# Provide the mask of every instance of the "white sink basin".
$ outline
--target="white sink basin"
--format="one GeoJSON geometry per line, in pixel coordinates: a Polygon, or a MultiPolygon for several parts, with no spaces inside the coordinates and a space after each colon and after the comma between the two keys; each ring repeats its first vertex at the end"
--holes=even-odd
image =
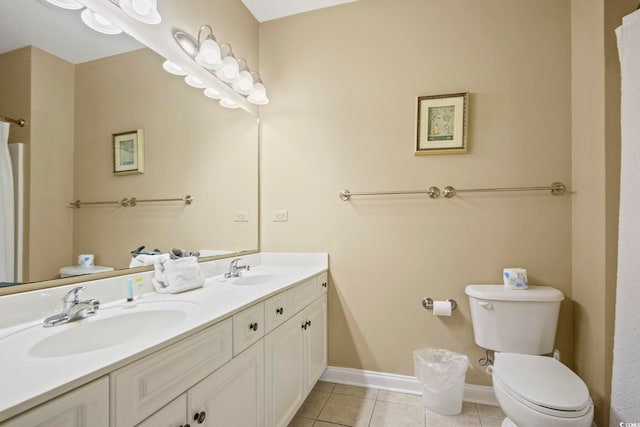
{"type": "Polygon", "coordinates": [[[242,286],[250,286],[270,284],[276,281],[284,280],[285,276],[277,274],[248,274],[235,278],[231,279],[231,283],[235,285],[242,286]]]}
{"type": "Polygon", "coordinates": [[[119,307],[98,310],[97,314],[87,318],[50,328],[38,327],[30,333],[36,333],[44,337],[35,341],[28,351],[31,356],[39,358],[51,358],[75,355],[108,348],[163,332],[178,325],[195,311],[199,311],[199,304],[187,302],[173,302],[171,303],[141,303],[130,309],[119,307]]]}

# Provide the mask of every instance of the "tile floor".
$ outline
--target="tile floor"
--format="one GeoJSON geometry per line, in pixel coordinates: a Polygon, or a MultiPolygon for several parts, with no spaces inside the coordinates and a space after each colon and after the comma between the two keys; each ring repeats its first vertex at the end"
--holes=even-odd
{"type": "Polygon", "coordinates": [[[343,426],[358,427],[454,427],[458,426],[489,427],[500,427],[505,416],[499,407],[463,402],[462,414],[454,416],[443,416],[430,411],[423,406],[421,396],[347,385],[329,383],[320,381],[316,385],[288,427],[339,427],[343,426]]]}

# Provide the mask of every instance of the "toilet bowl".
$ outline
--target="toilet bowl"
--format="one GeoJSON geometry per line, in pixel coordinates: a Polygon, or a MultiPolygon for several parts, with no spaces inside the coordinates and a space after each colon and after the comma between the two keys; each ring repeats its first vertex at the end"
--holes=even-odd
{"type": "Polygon", "coordinates": [[[586,386],[580,378],[562,363],[552,357],[512,353],[495,353],[495,364],[489,370],[493,379],[494,390],[500,406],[507,416],[502,426],[535,427],[590,427],[593,419],[593,404],[586,386]]]}

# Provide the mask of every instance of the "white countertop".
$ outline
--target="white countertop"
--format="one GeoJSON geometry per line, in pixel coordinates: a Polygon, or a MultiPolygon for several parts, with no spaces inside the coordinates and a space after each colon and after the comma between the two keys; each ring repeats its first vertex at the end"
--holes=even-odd
{"type": "MultiPolygon", "coordinates": [[[[43,318],[61,309],[60,296],[79,284],[0,297],[0,310],[3,314],[0,337],[0,422],[8,418],[121,367],[166,346],[192,335],[215,323],[229,317],[247,307],[327,270],[328,266],[328,254],[256,254],[243,257],[243,261],[253,268],[243,276],[276,275],[278,280],[272,280],[266,283],[240,286],[219,275],[228,265],[229,259],[200,264],[207,279],[204,287],[178,294],[160,294],[148,292],[130,308],[126,308],[126,314],[143,311],[154,305],[163,307],[180,306],[193,307],[184,320],[169,328],[155,333],[144,333],[119,345],[68,356],[52,357],[36,357],[29,353],[33,345],[48,337],[75,327],[84,322],[95,321],[116,314],[129,303],[124,302],[127,277],[144,277],[146,291],[151,291],[150,280],[153,272],[119,277],[84,283],[83,299],[95,298],[101,301],[101,307],[96,315],[82,320],[48,328],[41,327],[43,318]],[[32,307],[37,317],[29,319],[23,311],[32,307]],[[41,306],[52,308],[43,316],[41,306]]],[[[130,326],[135,331],[136,324],[130,326]]]]}

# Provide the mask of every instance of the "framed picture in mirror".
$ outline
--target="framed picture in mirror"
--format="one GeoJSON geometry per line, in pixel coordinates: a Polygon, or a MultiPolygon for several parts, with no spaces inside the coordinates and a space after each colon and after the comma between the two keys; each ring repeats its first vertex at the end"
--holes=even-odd
{"type": "Polygon", "coordinates": [[[144,173],[144,146],[143,129],[113,134],[113,171],[115,175],[120,175],[139,174],[144,173]]]}
{"type": "Polygon", "coordinates": [[[468,152],[468,103],[469,93],[456,93],[443,95],[423,96],[418,97],[415,155],[452,154],[468,152]]]}

